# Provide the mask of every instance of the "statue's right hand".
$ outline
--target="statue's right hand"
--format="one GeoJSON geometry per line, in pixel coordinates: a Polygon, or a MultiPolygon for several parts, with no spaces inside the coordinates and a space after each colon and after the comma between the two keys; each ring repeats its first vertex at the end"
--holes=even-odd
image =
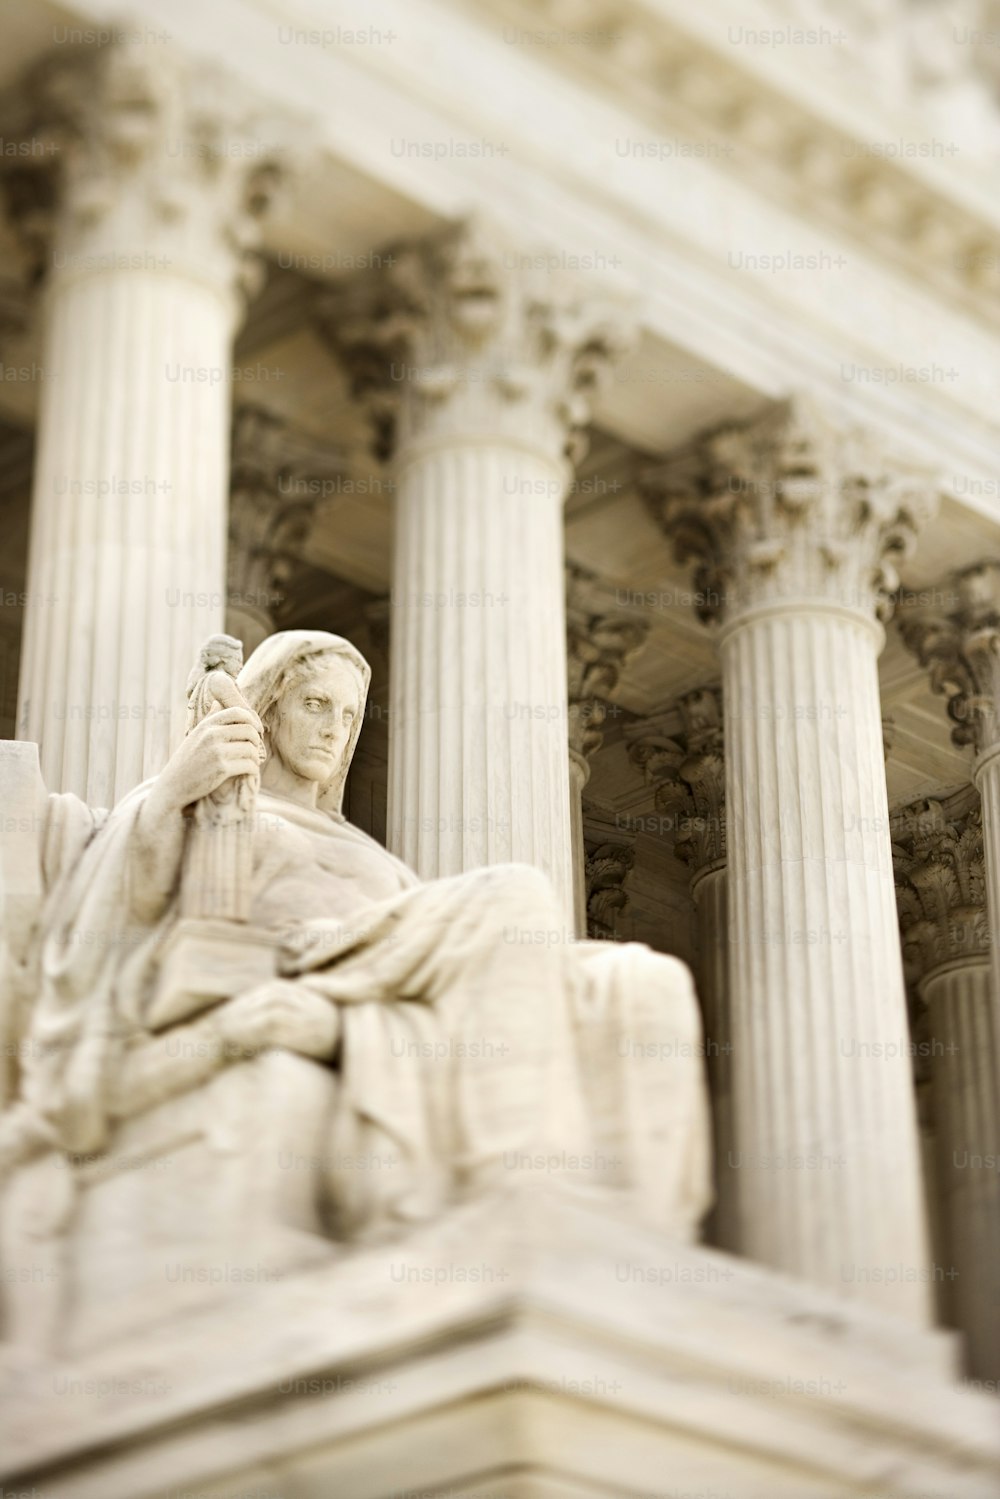
{"type": "Polygon", "coordinates": [[[174,752],[160,776],[153,793],[163,809],[180,810],[207,796],[229,779],[242,775],[257,775],[264,752],[261,721],[251,709],[234,707],[220,710],[205,717],[185,738],[174,752]]]}

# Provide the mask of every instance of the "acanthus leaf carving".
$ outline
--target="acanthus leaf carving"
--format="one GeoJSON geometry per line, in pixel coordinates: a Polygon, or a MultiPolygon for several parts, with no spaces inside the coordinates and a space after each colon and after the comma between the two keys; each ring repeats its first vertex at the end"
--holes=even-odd
{"type": "Polygon", "coordinates": [[[476,214],[420,241],[392,247],[380,264],[320,300],[320,326],[348,374],[353,394],[367,410],[377,457],[386,458],[408,439],[427,434],[480,433],[531,442],[556,459],[579,460],[594,398],[614,361],[626,351],[635,336],[631,308],[624,299],[585,288],[568,273],[548,270],[544,258],[516,252],[498,227],[476,214]]]}
{"type": "Polygon", "coordinates": [[[890,458],[878,436],[864,429],[842,429],[812,399],[795,395],[755,420],[710,432],[680,464],[668,463],[647,471],[641,486],[673,541],[678,562],[694,561],[699,618],[715,623],[751,609],[781,601],[813,601],[848,608],[869,617],[889,618],[899,583],[898,564],[913,551],[919,526],[933,509],[938,483],[930,470],[901,458],[890,458]]]}

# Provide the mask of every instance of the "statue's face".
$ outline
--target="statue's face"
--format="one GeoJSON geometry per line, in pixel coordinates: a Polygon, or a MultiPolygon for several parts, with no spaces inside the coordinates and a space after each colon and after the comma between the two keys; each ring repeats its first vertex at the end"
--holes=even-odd
{"type": "Polygon", "coordinates": [[[271,751],[296,775],[305,780],[324,783],[330,780],[342,762],[360,707],[359,685],[356,674],[346,662],[334,659],[320,664],[303,680],[291,683],[282,695],[270,727],[271,751]]]}

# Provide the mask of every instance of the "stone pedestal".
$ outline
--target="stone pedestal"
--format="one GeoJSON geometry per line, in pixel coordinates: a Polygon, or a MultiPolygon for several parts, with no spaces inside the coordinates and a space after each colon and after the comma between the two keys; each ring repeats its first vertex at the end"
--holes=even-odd
{"type": "Polygon", "coordinates": [[[392,606],[388,846],[427,879],[509,859],[535,864],[554,880],[571,930],[573,903],[572,838],[566,749],[568,712],[562,504],[597,373],[621,344],[621,314],[558,274],[529,268],[495,228],[475,221],[388,257],[389,269],[359,283],[327,310],[327,333],[353,374],[355,392],[368,400],[379,449],[394,456],[396,492],[392,606]]]}
{"type": "Polygon", "coordinates": [[[955,1384],[948,1336],[918,1332],[755,1266],[634,1228],[586,1197],[539,1187],[476,1202],[400,1242],[364,1250],[237,1290],[184,1319],[166,1316],[141,1339],[109,1346],[69,1363],[5,1366],[3,1445],[9,1491],[36,1488],[50,1499],[161,1499],[180,1493],[266,1495],[281,1499],[384,1499],[388,1495],[453,1495],[468,1499],[622,1499],[623,1494],[724,1495],[728,1499],[924,1499],[992,1499],[1000,1473],[995,1401],[955,1384]]]}
{"type": "Polygon", "coordinates": [[[740,1247],[755,1259],[919,1322],[928,1318],[930,1276],[889,834],[877,661],[889,596],[898,583],[890,564],[913,542],[915,522],[934,496],[924,474],[892,467],[867,433],[839,431],[806,402],[789,402],[750,426],[722,431],[705,442],[698,481],[671,492],[669,472],[653,482],[681,554],[700,558],[697,586],[720,625],[725,714],[729,967],[740,1247]]]}
{"type": "Polygon", "coordinates": [[[27,610],[18,709],[18,736],[40,742],[45,783],[53,790],[75,791],[92,805],[109,806],[161,766],[183,727],[174,710],[197,645],[222,627],[225,596],[227,466],[232,338],[246,281],[246,259],[266,197],[268,165],[260,155],[218,151],[218,135],[254,143],[247,115],[215,84],[212,101],[198,97],[198,78],[170,54],[126,43],[46,66],[28,85],[37,126],[57,143],[56,210],[44,254],[43,369],[29,553],[27,610]]]}

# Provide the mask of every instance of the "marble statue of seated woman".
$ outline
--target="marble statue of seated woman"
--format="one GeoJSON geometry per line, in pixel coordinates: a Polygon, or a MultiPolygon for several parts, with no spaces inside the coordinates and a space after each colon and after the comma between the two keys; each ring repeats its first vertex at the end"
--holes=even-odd
{"type": "Polygon", "coordinates": [[[48,899],[22,1104],[64,1152],[101,1152],[113,1131],[121,1081],[155,1028],[149,1019],[165,947],[181,920],[179,889],[193,806],[236,777],[261,777],[253,824],[246,932],[266,935],[276,951],[274,976],[216,1002],[192,1023],[217,1040],[216,1066],[275,1047],[337,1068],[336,1106],[329,1122],[332,1160],[391,1154],[398,1167],[390,1173],[344,1171],[332,1184],[339,1238],[379,1238],[510,1180],[510,1172],[551,1172],[586,1191],[606,1191],[648,1222],[690,1236],[707,1205],[709,1153],[698,1011],[685,966],[638,944],[578,944],[565,940],[565,918],[547,878],[532,866],[500,865],[426,883],[344,818],[340,810],[346,777],[362,726],[371,671],[352,644],[328,633],[293,631],[272,635],[252,654],[235,683],[246,704],[209,711],[192,727],[159,776],[129,794],[91,837],[48,899]]]}

